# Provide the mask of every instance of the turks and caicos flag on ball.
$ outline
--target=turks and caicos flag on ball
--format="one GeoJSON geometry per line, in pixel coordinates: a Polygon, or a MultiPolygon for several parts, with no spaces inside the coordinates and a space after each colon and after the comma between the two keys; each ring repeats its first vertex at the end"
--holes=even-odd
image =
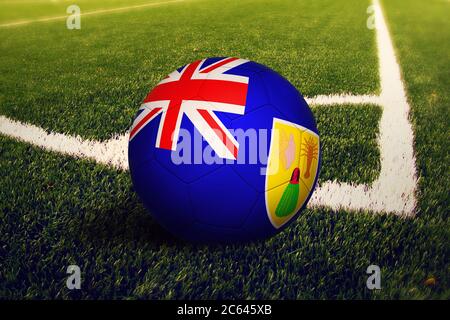
{"type": "Polygon", "coordinates": [[[170,231],[187,239],[214,239],[235,240],[265,237],[288,223],[308,200],[316,183],[320,158],[319,138],[315,122],[310,110],[300,93],[286,80],[269,68],[251,61],[235,58],[209,58],[188,64],[171,73],[151,90],[144,100],[130,129],[129,156],[130,168],[135,188],[154,217],[170,231]]]}

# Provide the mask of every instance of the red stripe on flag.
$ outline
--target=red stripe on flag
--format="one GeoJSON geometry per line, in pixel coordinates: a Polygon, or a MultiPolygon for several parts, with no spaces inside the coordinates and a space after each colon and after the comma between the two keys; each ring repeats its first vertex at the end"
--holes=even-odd
{"type": "Polygon", "coordinates": [[[165,114],[164,121],[162,125],[162,129],[159,144],[159,148],[170,150],[172,149],[172,147],[174,136],[173,137],[178,122],[178,118],[182,115],[180,114],[181,104],[181,100],[171,100],[165,114]]]}
{"type": "Polygon", "coordinates": [[[220,67],[223,65],[236,60],[239,58],[235,58],[231,57],[233,58],[228,58],[222,61],[212,65],[201,71],[199,72],[202,73],[207,73],[220,67]]]}
{"type": "Polygon", "coordinates": [[[187,81],[177,81],[161,84],[154,88],[148,95],[144,101],[144,103],[164,100],[200,100],[213,102],[239,105],[244,106],[246,103],[246,98],[248,85],[244,83],[235,82],[220,80],[191,80],[187,81]]]}
{"type": "Polygon", "coordinates": [[[161,110],[161,108],[155,108],[149,112],[131,131],[130,134],[130,140],[138,130],[149,120],[161,110]]]}
{"type": "Polygon", "coordinates": [[[206,101],[231,104],[237,105],[244,106],[246,105],[246,101],[248,86],[248,84],[244,83],[227,81],[221,80],[208,80],[210,79],[204,81],[202,85],[199,89],[198,95],[206,101]]]}
{"type": "Polygon", "coordinates": [[[186,69],[183,73],[180,79],[180,81],[187,80],[189,80],[192,76],[198,66],[201,62],[201,60],[198,60],[188,65],[186,69]]]}
{"type": "Polygon", "coordinates": [[[237,159],[238,149],[233,143],[227,136],[226,134],[215,120],[210,114],[207,110],[198,110],[199,113],[208,124],[214,131],[219,138],[220,138],[222,142],[233,155],[235,159],[237,159]]]}
{"type": "MultiPolygon", "coordinates": [[[[240,105],[242,106],[246,104],[246,97],[249,84],[225,80],[201,79],[193,79],[191,78],[201,61],[195,61],[187,66],[179,80],[160,84],[151,91],[144,100],[144,103],[148,102],[164,100],[194,100],[199,99],[205,101],[240,105]]],[[[237,58],[229,58],[224,60],[212,67],[216,68],[231,61],[237,60],[237,58]]],[[[208,71],[212,68],[208,68],[202,72],[208,71]]]]}

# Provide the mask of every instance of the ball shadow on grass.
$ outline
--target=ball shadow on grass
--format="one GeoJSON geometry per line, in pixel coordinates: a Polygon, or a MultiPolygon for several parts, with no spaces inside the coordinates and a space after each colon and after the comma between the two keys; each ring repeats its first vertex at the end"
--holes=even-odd
{"type": "Polygon", "coordinates": [[[130,192],[129,195],[117,199],[116,205],[105,208],[87,208],[83,220],[79,223],[80,233],[80,238],[96,244],[101,243],[121,243],[139,247],[152,246],[150,247],[171,246],[181,247],[187,245],[186,243],[173,236],[156,222],[140,202],[138,198],[130,192]]]}

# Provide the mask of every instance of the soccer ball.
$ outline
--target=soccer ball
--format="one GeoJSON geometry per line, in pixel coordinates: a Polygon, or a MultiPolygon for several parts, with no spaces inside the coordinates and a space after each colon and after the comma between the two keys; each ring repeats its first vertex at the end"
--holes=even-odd
{"type": "Polygon", "coordinates": [[[313,114],[301,94],[287,80],[271,69],[255,62],[236,58],[209,58],[191,63],[174,71],[149,92],[136,115],[130,131],[129,150],[129,165],[134,188],[152,215],[163,227],[176,236],[186,240],[198,242],[236,242],[268,238],[288,226],[307,204],[317,182],[321,159],[319,135],[313,114]]]}

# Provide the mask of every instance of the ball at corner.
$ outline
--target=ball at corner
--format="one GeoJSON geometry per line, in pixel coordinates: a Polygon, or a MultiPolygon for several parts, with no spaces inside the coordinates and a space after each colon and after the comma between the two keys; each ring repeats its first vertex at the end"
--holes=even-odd
{"type": "Polygon", "coordinates": [[[188,64],[176,70],[163,79],[148,93],[136,115],[130,130],[129,147],[129,165],[134,188],[154,219],[172,234],[185,240],[197,242],[239,242],[268,238],[281,231],[294,221],[306,205],[314,190],[320,170],[321,154],[319,134],[314,117],[304,98],[292,84],[276,72],[256,62],[235,58],[208,58],[188,64]]]}

